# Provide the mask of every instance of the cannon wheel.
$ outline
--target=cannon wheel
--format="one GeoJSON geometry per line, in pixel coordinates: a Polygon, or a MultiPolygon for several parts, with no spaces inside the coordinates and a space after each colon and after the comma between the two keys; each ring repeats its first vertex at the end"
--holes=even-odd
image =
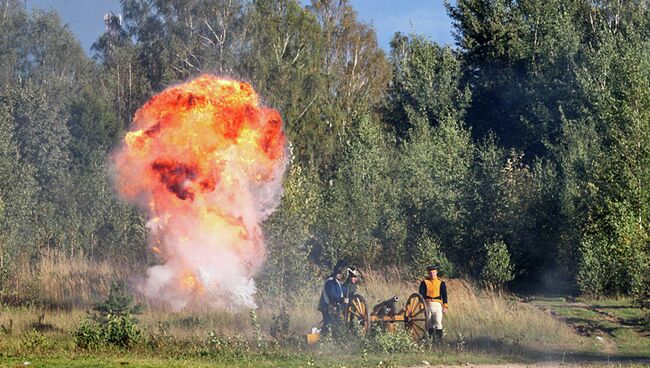
{"type": "Polygon", "coordinates": [[[368,332],[370,325],[370,319],[368,310],[366,302],[364,298],[360,295],[356,295],[351,298],[349,303],[347,306],[345,316],[346,323],[351,330],[355,324],[361,325],[361,330],[364,334],[368,332]]]}
{"type": "Polygon", "coordinates": [[[407,300],[404,310],[404,317],[405,329],[410,332],[414,339],[419,340],[426,338],[427,334],[427,321],[429,318],[429,311],[426,307],[425,299],[419,293],[413,293],[407,300]]]}

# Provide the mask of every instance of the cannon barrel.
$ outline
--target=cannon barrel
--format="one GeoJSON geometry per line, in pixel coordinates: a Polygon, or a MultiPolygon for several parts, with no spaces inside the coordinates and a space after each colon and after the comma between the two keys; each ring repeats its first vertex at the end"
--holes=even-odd
{"type": "Polygon", "coordinates": [[[397,313],[396,303],[400,300],[398,296],[394,296],[394,297],[386,300],[377,304],[373,308],[372,314],[381,316],[386,315],[393,315],[397,313]]]}

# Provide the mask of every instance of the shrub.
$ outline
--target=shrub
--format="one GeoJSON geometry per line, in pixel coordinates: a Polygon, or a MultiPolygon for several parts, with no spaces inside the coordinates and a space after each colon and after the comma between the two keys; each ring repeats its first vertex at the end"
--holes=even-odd
{"type": "Polygon", "coordinates": [[[107,323],[103,329],[103,336],[106,343],[120,347],[129,348],[141,341],[142,333],[137,325],[137,321],[133,318],[129,316],[124,316],[114,315],[109,317],[107,323]]]}
{"type": "Polygon", "coordinates": [[[50,341],[47,340],[43,334],[35,330],[33,330],[25,334],[21,341],[22,350],[23,349],[28,353],[36,353],[40,352],[47,351],[50,346],[50,341]]]}
{"type": "Polygon", "coordinates": [[[86,317],[80,324],[74,333],[74,339],[76,346],[77,346],[83,349],[90,350],[98,348],[103,344],[103,336],[101,326],[95,321],[86,317]]]}
{"type": "Polygon", "coordinates": [[[97,313],[91,315],[82,322],[74,333],[75,342],[78,347],[85,349],[94,349],[104,345],[112,345],[124,348],[129,348],[141,341],[143,335],[142,330],[137,326],[138,320],[131,314],[136,314],[141,312],[142,306],[133,302],[133,296],[127,292],[124,283],[116,282],[111,285],[109,293],[106,300],[95,304],[94,309],[97,313]]]}
{"type": "Polygon", "coordinates": [[[514,268],[511,262],[509,252],[506,245],[503,241],[497,241],[485,245],[486,257],[480,276],[480,282],[483,287],[493,287],[499,289],[514,278],[514,268]]]}
{"type": "Polygon", "coordinates": [[[126,286],[123,282],[120,281],[112,283],[106,300],[105,301],[94,304],[94,309],[97,313],[94,318],[103,323],[107,323],[110,316],[129,316],[141,313],[143,308],[142,304],[134,304],[134,299],[132,294],[127,291],[126,286]]]}
{"type": "Polygon", "coordinates": [[[406,330],[399,329],[394,332],[387,332],[383,331],[377,332],[372,341],[371,345],[375,350],[386,353],[401,353],[418,352],[422,350],[422,348],[406,330]]]}
{"type": "Polygon", "coordinates": [[[250,354],[252,347],[247,341],[240,337],[228,337],[222,334],[209,331],[206,349],[206,353],[210,355],[218,355],[227,358],[241,358],[250,354]]]}
{"type": "Polygon", "coordinates": [[[101,323],[92,318],[87,318],[82,321],[74,333],[75,344],[80,348],[90,350],[99,348],[106,345],[111,345],[126,348],[130,348],[142,341],[143,334],[142,330],[138,327],[137,322],[134,318],[127,316],[110,315],[105,318],[105,323],[101,323]]]}

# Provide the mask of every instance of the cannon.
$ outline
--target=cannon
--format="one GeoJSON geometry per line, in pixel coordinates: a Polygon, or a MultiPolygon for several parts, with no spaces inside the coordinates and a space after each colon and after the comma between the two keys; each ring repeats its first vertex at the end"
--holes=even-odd
{"type": "Polygon", "coordinates": [[[399,299],[398,295],[392,298],[384,301],[374,306],[371,314],[376,316],[381,317],[388,315],[393,315],[398,314],[396,304],[399,299]]]}
{"type": "Polygon", "coordinates": [[[427,310],[424,298],[419,293],[414,293],[409,296],[404,307],[398,311],[396,306],[399,299],[397,296],[377,304],[370,311],[364,298],[360,295],[354,295],[350,300],[346,307],[344,314],[345,321],[350,329],[360,329],[361,332],[368,333],[376,326],[389,331],[394,331],[395,326],[401,323],[414,339],[421,340],[427,338],[427,328],[426,324],[429,317],[429,311],[427,310]]]}

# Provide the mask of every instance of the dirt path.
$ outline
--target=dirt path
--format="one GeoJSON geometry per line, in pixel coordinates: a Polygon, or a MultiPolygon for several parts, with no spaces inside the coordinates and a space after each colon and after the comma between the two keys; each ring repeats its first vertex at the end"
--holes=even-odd
{"type": "MultiPolygon", "coordinates": [[[[527,303],[549,314],[554,318],[566,324],[574,330],[578,334],[587,337],[594,337],[602,347],[602,352],[609,355],[614,355],[619,352],[619,350],[614,339],[610,336],[608,332],[600,328],[597,323],[581,324],[577,324],[569,322],[569,319],[560,315],[548,307],[527,303]]],[[[565,304],[566,307],[579,308],[592,311],[601,315],[607,320],[618,325],[623,326],[617,318],[603,311],[583,303],[575,302],[565,304]]]]}

